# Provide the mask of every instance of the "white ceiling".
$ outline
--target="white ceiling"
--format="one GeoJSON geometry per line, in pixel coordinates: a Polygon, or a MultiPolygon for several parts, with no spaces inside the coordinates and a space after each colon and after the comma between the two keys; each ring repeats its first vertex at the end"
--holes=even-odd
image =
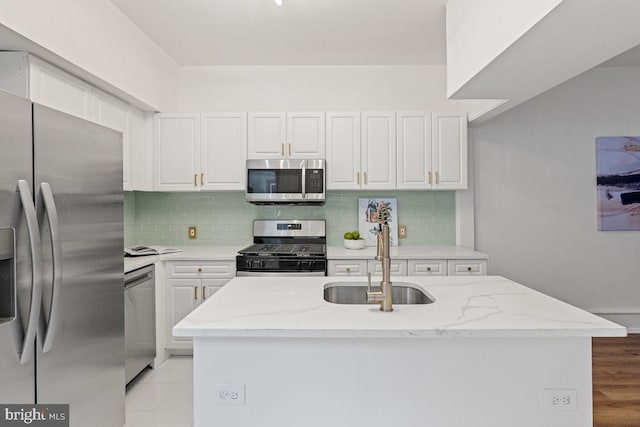
{"type": "Polygon", "coordinates": [[[445,25],[445,12],[446,0],[284,0],[281,7],[270,0],[110,0],[180,65],[347,65],[446,64],[445,25]]]}

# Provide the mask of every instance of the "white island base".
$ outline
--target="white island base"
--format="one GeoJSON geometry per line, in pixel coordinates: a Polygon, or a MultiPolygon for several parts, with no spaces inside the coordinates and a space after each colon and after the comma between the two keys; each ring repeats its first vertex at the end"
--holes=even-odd
{"type": "Polygon", "coordinates": [[[391,313],[381,313],[376,306],[351,306],[326,303],[321,297],[324,284],[338,279],[329,277],[298,280],[237,278],[174,328],[175,335],[194,336],[194,427],[222,426],[227,427],[386,427],[390,425],[405,427],[591,427],[592,423],[591,336],[625,336],[624,328],[498,276],[480,278],[401,278],[415,283],[435,298],[436,303],[419,306],[396,306],[391,313]]]}

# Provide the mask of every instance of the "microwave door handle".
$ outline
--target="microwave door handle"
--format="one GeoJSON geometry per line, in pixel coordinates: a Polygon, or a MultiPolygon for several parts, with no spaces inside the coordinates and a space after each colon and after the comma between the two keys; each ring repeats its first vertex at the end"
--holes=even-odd
{"type": "Polygon", "coordinates": [[[306,199],[306,161],[302,166],[302,198],[305,199],[306,199]]]}
{"type": "Polygon", "coordinates": [[[41,262],[41,250],[40,231],[34,204],[29,185],[27,181],[23,180],[18,180],[18,190],[19,196],[25,216],[30,247],[32,284],[31,289],[31,299],[27,323],[26,324],[20,357],[20,364],[24,364],[28,362],[34,350],[36,333],[39,322],[39,317],[41,309],[42,293],[41,262]]]}

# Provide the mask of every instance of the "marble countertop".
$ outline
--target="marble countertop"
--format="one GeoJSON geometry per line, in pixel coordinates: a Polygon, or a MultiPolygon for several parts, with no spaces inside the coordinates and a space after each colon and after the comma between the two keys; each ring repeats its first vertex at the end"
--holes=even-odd
{"type": "MultiPolygon", "coordinates": [[[[190,260],[198,261],[215,260],[227,261],[234,260],[239,251],[250,244],[239,246],[173,246],[181,252],[155,256],[133,257],[124,257],[125,273],[161,261],[190,260]]],[[[453,246],[405,245],[390,248],[391,259],[488,259],[489,255],[463,247],[453,246]]],[[[350,250],[340,246],[327,246],[327,259],[374,259],[376,247],[366,247],[361,250],[350,250]]]]}
{"type": "Polygon", "coordinates": [[[570,337],[626,336],[626,328],[499,276],[460,276],[416,277],[392,277],[393,282],[412,282],[436,299],[434,303],[425,305],[394,305],[394,312],[382,313],[377,305],[345,305],[328,303],[322,298],[325,284],[336,281],[365,283],[359,277],[309,277],[235,278],[186,317],[173,328],[174,336],[211,337],[415,337],[570,337]]]}
{"type": "Polygon", "coordinates": [[[125,273],[154,263],[160,261],[177,261],[182,260],[205,261],[234,261],[238,251],[247,246],[191,246],[187,247],[175,246],[171,247],[182,251],[168,254],[156,256],[130,257],[125,257],[124,260],[125,273]]]}
{"type": "MultiPolygon", "coordinates": [[[[468,248],[457,246],[441,246],[419,245],[403,245],[390,247],[390,255],[391,259],[489,259],[488,255],[468,248]]],[[[376,247],[373,246],[358,250],[347,249],[342,246],[327,246],[327,259],[374,259],[376,252],[376,247]]]]}

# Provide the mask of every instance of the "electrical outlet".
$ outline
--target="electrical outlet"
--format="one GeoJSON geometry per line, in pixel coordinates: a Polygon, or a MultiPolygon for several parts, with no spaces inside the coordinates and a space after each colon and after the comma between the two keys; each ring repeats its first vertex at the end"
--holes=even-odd
{"type": "Polygon", "coordinates": [[[546,409],[553,410],[577,410],[577,393],[575,389],[544,389],[543,394],[543,404],[546,409]]]}
{"type": "Polygon", "coordinates": [[[197,227],[195,226],[189,226],[188,229],[188,235],[189,239],[196,239],[197,237],[197,227]]]}
{"type": "Polygon", "coordinates": [[[407,227],[404,225],[400,225],[399,228],[399,238],[406,238],[407,236],[407,227]]]}
{"type": "Polygon", "coordinates": [[[213,387],[213,404],[220,405],[245,405],[245,385],[241,384],[215,384],[213,387]]]}

